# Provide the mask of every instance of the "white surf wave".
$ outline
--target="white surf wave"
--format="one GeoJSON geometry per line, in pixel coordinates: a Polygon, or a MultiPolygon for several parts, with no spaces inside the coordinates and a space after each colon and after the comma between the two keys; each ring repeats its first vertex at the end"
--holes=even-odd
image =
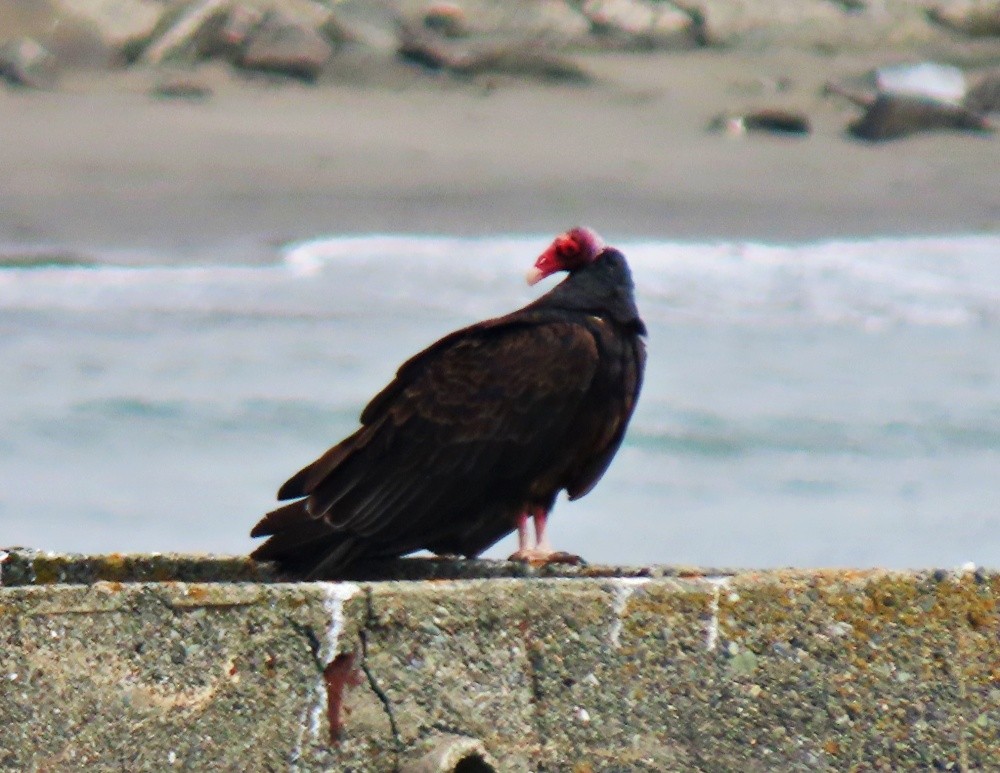
{"type": "MultiPolygon", "coordinates": [[[[500,312],[538,295],[519,280],[532,258],[545,248],[550,236],[472,238],[394,235],[319,238],[286,246],[278,263],[267,266],[224,265],[127,267],[110,265],[13,267],[0,271],[0,310],[145,311],[314,316],[373,314],[390,306],[397,311],[442,311],[471,317],[500,312]]],[[[932,326],[994,325],[1000,321],[1000,235],[961,235],[944,237],[830,241],[785,245],[738,242],[687,243],[658,241],[626,241],[619,244],[633,266],[642,310],[649,322],[848,325],[874,329],[893,324],[932,326]]]]}

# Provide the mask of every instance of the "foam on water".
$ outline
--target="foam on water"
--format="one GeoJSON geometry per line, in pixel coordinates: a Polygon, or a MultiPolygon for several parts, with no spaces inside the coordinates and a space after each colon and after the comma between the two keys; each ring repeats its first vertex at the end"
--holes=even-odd
{"type": "MultiPolygon", "coordinates": [[[[474,315],[501,310],[532,297],[516,281],[529,257],[544,248],[546,237],[483,239],[414,236],[373,236],[319,239],[286,247],[279,264],[267,266],[48,266],[9,268],[0,272],[0,310],[147,311],[326,317],[336,313],[360,313],[388,302],[410,304],[414,309],[447,310],[474,315]]],[[[785,325],[795,324],[848,325],[874,328],[894,324],[945,326],[996,324],[1000,315],[1000,235],[823,242],[789,246],[731,242],[708,243],[628,242],[620,244],[633,266],[645,315],[650,320],[785,325]]]]}
{"type": "MultiPolygon", "coordinates": [[[[630,241],[619,243],[634,269],[641,311],[650,326],[648,378],[626,445],[597,490],[577,503],[557,505],[553,527],[559,546],[595,561],[671,561],[712,565],[955,565],[972,557],[986,565],[1000,562],[1000,235],[779,244],[630,241]]],[[[331,237],[287,246],[270,265],[181,265],[118,254],[47,263],[41,256],[0,271],[0,542],[66,550],[247,550],[247,531],[286,477],[354,428],[363,403],[385,384],[400,361],[455,327],[526,304],[546,288],[526,288],[521,277],[551,236],[476,239],[422,236],[331,237]]]]}

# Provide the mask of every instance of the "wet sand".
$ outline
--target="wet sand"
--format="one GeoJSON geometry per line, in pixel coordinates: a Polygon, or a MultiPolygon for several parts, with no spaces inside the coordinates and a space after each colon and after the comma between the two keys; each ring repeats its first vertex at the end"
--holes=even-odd
{"type": "Polygon", "coordinates": [[[0,91],[0,246],[49,245],[84,251],[100,248],[172,253],[184,258],[265,259],[276,243],[328,233],[377,232],[430,232],[464,234],[554,232],[574,223],[587,222],[608,235],[689,239],[728,238],[779,241],[831,237],[995,231],[1000,229],[1000,137],[933,133],[873,147],[845,136],[844,127],[857,111],[842,99],[820,94],[827,78],[851,76],[887,62],[874,56],[702,51],[667,55],[599,54],[580,58],[598,80],[592,87],[504,81],[468,83],[436,78],[400,67],[378,82],[267,85],[215,72],[204,73],[215,94],[201,102],[151,98],[152,74],[76,75],[57,92],[0,91]],[[815,129],[809,138],[754,136],[735,138],[705,130],[712,117],[723,111],[776,106],[804,111],[815,129]]]}

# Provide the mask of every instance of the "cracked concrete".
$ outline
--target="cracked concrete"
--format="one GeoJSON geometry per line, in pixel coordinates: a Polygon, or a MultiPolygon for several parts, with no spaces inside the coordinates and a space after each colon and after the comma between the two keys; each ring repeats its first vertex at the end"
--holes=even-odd
{"type": "Polygon", "coordinates": [[[365,588],[366,610],[366,616],[364,624],[359,633],[360,648],[362,657],[360,665],[369,686],[382,705],[389,723],[395,747],[395,754],[397,758],[394,764],[398,765],[398,755],[404,746],[395,717],[392,703],[386,693],[379,685],[369,664],[368,657],[367,632],[374,618],[371,588],[365,588]]]}
{"type": "Polygon", "coordinates": [[[619,577],[605,567],[530,577],[499,564],[486,567],[487,580],[473,577],[482,562],[404,564],[403,573],[426,581],[284,584],[239,560],[211,559],[221,583],[197,559],[122,557],[45,557],[8,550],[0,597],[0,769],[184,769],[428,771],[466,754],[482,771],[717,770],[1000,769],[1000,575],[989,572],[747,572],[724,576],[665,569],[630,569],[619,577]],[[170,567],[176,579],[148,581],[170,567]]]}

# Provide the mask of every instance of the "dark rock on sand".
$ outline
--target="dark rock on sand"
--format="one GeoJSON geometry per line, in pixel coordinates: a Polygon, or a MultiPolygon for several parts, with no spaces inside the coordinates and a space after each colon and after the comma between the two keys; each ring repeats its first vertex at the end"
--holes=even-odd
{"type": "Polygon", "coordinates": [[[963,104],[969,110],[976,113],[983,113],[1000,112],[1000,70],[985,75],[969,89],[963,104]]]}
{"type": "Polygon", "coordinates": [[[447,70],[452,68],[461,57],[461,51],[439,39],[436,35],[431,34],[412,23],[400,20],[399,24],[398,41],[396,52],[397,56],[404,61],[424,67],[430,70],[447,70]]]}
{"type": "Polygon", "coordinates": [[[323,35],[313,27],[289,15],[277,11],[268,13],[252,34],[238,60],[239,66],[245,69],[285,75],[314,82],[333,53],[333,48],[323,35]]]}
{"type": "Polygon", "coordinates": [[[996,130],[985,117],[964,107],[919,97],[894,94],[879,94],[872,100],[862,117],[849,125],[848,130],[853,136],[870,141],[881,141],[894,139],[925,131],[946,130],[956,130],[987,133],[996,130]]]}
{"type": "Polygon", "coordinates": [[[31,88],[50,88],[55,84],[57,73],[55,58],[46,48],[32,38],[20,38],[6,43],[0,47],[0,77],[12,85],[31,88]]]}
{"type": "Polygon", "coordinates": [[[455,63],[452,69],[456,74],[468,76],[485,75],[505,75],[554,82],[585,84],[591,82],[592,78],[586,70],[568,58],[550,53],[542,49],[540,45],[525,44],[518,46],[498,47],[473,54],[455,63]]]}
{"type": "Polygon", "coordinates": [[[807,115],[778,108],[766,108],[743,114],[723,114],[713,119],[709,125],[709,130],[720,131],[736,136],[748,133],[765,133],[783,135],[805,136],[811,132],[811,125],[807,115]]]}
{"type": "Polygon", "coordinates": [[[151,96],[164,99],[177,99],[195,101],[199,101],[209,98],[212,94],[212,89],[204,83],[193,77],[187,76],[166,77],[156,84],[150,91],[151,96]]]}

